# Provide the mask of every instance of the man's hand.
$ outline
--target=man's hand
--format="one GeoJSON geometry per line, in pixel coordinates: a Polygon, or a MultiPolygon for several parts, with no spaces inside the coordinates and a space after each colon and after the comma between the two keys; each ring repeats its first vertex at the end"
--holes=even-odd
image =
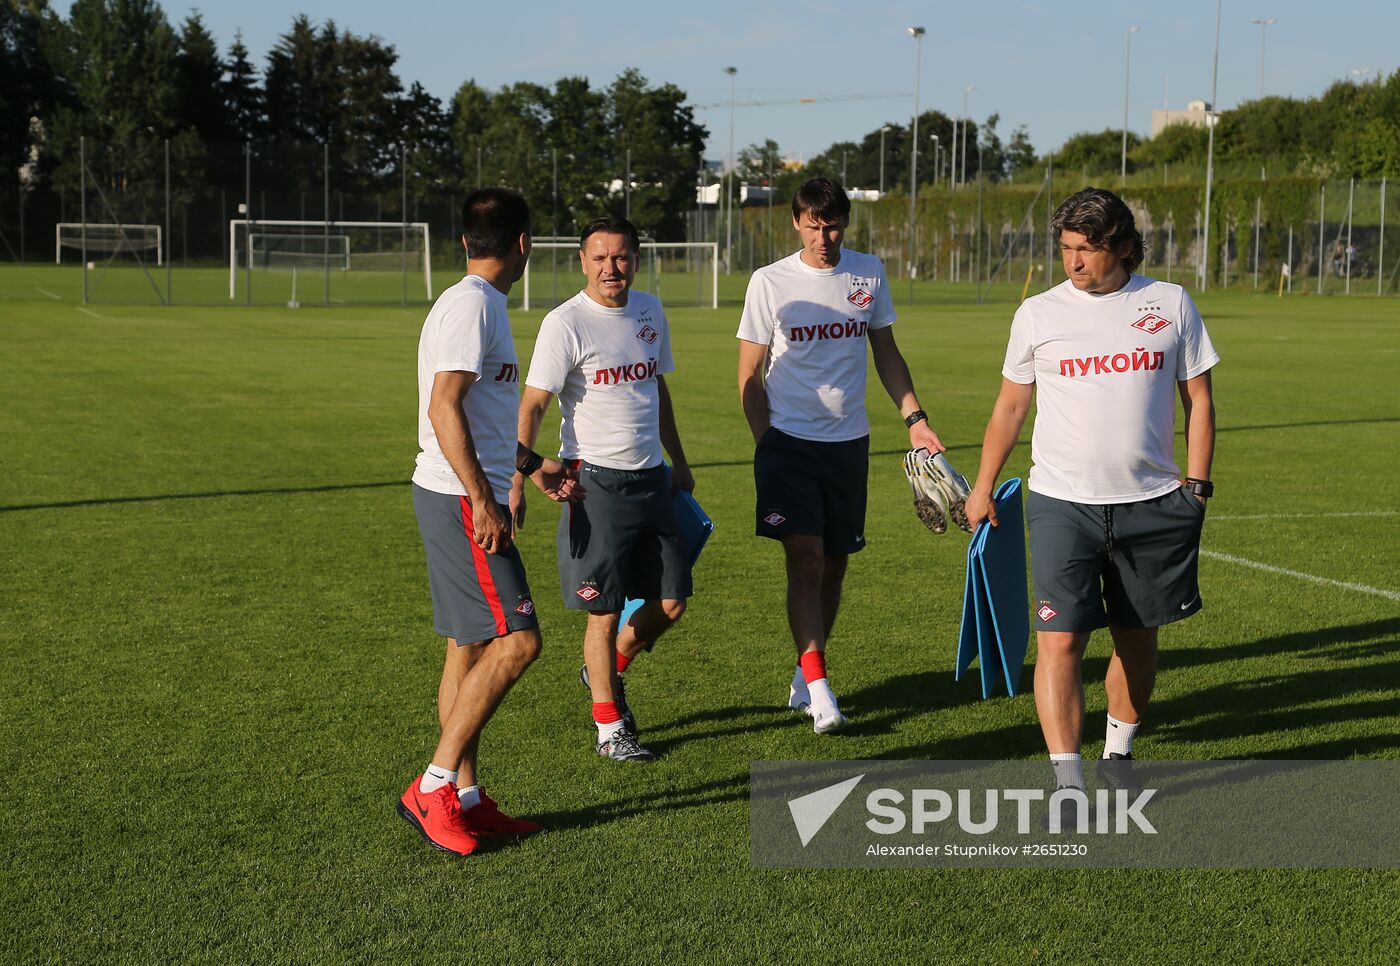
{"type": "Polygon", "coordinates": [[[566,464],[554,459],[546,458],[538,471],[530,479],[540,491],[555,502],[579,502],[586,498],[586,490],[578,480],[576,471],[566,464]]]}
{"type": "Polygon", "coordinates": [[[514,532],[523,529],[525,523],[526,507],[526,501],[523,476],[518,472],[513,475],[509,499],[509,508],[514,532]]]}
{"type": "Polygon", "coordinates": [[[473,540],[484,552],[494,554],[503,552],[509,547],[512,537],[512,525],[500,506],[491,499],[478,503],[472,503],[473,540]]]}
{"type": "Polygon", "coordinates": [[[965,511],[969,525],[975,530],[982,520],[987,520],[993,528],[999,526],[999,521],[996,514],[995,501],[990,490],[974,488],[966,502],[965,511]]]}
{"type": "Polygon", "coordinates": [[[681,463],[672,467],[671,476],[671,491],[673,495],[680,490],[693,493],[695,486],[695,480],[687,464],[681,463]]]}
{"type": "Polygon", "coordinates": [[[910,448],[915,450],[924,449],[934,454],[945,452],[947,448],[943,444],[926,419],[914,424],[909,430],[910,448]]]}

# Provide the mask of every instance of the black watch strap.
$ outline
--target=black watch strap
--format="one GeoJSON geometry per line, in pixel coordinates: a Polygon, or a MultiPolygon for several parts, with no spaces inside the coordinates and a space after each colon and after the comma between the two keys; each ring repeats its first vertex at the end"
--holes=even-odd
{"type": "Polygon", "coordinates": [[[1212,481],[1187,477],[1183,483],[1189,487],[1191,493],[1197,497],[1207,499],[1213,496],[1214,487],[1212,481]]]}
{"type": "Polygon", "coordinates": [[[920,421],[927,421],[927,415],[925,411],[918,409],[909,414],[904,420],[906,427],[911,428],[920,421]]]}

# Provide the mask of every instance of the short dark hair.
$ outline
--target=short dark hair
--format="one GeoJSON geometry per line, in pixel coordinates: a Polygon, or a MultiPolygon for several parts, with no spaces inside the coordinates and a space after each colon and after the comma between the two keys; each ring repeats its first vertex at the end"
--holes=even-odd
{"type": "Polygon", "coordinates": [[[1091,244],[1104,247],[1117,254],[1128,241],[1132,243],[1131,251],[1122,259],[1125,270],[1133,272],[1140,266],[1144,257],[1144,242],[1141,233],[1137,230],[1132,212],[1119,196],[1105,189],[1086,187],[1067,198],[1056,210],[1051,221],[1051,229],[1057,238],[1065,230],[1084,235],[1091,244]]]}
{"type": "Polygon", "coordinates": [[[634,254],[640,250],[640,236],[635,226],[628,219],[612,216],[604,216],[593,219],[584,226],[580,238],[580,249],[582,249],[590,236],[597,233],[614,234],[627,236],[634,254]]]}
{"type": "Polygon", "coordinates": [[[528,203],[519,193],[505,188],[491,187],[476,190],[468,194],[464,200],[462,211],[463,237],[466,241],[469,258],[503,258],[515,249],[519,237],[531,231],[531,217],[528,203]]]}
{"type": "Polygon", "coordinates": [[[824,177],[816,177],[805,182],[794,195],[792,202],[793,218],[798,220],[804,212],[810,213],[813,218],[824,223],[829,223],[848,218],[851,210],[850,200],[845,190],[831,179],[824,177]]]}

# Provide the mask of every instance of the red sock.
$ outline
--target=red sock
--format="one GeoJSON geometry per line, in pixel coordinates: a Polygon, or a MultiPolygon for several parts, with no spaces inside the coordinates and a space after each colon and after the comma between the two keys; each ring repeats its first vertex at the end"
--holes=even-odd
{"type": "Polygon", "coordinates": [[[597,724],[604,725],[622,721],[622,716],[618,710],[616,703],[612,701],[606,702],[594,702],[592,706],[593,719],[597,724]]]}
{"type": "Polygon", "coordinates": [[[809,684],[814,681],[827,677],[824,659],[824,651],[810,651],[800,655],[799,662],[805,681],[809,684]]]}
{"type": "Polygon", "coordinates": [[[616,669],[618,673],[624,673],[634,658],[623,654],[621,651],[616,651],[616,669]]]}

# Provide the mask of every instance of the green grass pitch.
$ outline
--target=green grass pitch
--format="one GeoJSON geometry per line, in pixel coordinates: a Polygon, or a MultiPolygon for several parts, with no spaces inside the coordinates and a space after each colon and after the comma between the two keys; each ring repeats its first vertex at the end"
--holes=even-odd
{"type": "MultiPolygon", "coordinates": [[[[697,594],[684,621],[629,673],[629,695],[658,766],[620,768],[595,759],[586,696],[577,680],[582,621],[560,605],[551,547],[557,509],[536,494],[521,541],[540,607],[546,649],[485,732],[482,779],[505,808],[545,823],[544,834],[461,861],[430,852],[394,812],[394,800],[434,748],[440,659],[407,484],[415,449],[415,348],[425,307],[240,308],[80,304],[75,269],[0,267],[0,761],[0,962],[191,962],[1394,961],[1400,878],[1394,871],[758,871],[748,868],[746,782],[750,759],[1033,758],[1043,753],[1025,669],[1022,697],[979,700],[976,681],[952,681],[966,537],[929,535],[916,521],[900,467],[905,431],[873,378],[869,549],[854,557],[830,658],[834,684],[854,725],[844,736],[819,737],[783,708],[791,662],[778,547],[752,536],[751,443],[736,400],[734,337],[743,278],[726,278],[722,310],[673,310],[678,421],[717,531],[696,571],[697,594]]],[[[1294,573],[1269,572],[1217,556],[1202,561],[1204,613],[1166,630],[1157,696],[1137,747],[1148,758],[1392,758],[1400,756],[1400,389],[1400,302],[1231,292],[1199,300],[1223,360],[1215,379],[1220,431],[1206,549],[1294,573]]],[[[895,332],[955,465],[973,474],[1017,289],[999,288],[979,307],[970,287],[924,286],[895,332]]],[[[1107,639],[1090,644],[1086,754],[1101,747],[1107,639]]],[[[522,361],[542,314],[514,314],[522,361]]],[[[1022,444],[1007,471],[1023,476],[1030,456],[1022,444]]]]}

